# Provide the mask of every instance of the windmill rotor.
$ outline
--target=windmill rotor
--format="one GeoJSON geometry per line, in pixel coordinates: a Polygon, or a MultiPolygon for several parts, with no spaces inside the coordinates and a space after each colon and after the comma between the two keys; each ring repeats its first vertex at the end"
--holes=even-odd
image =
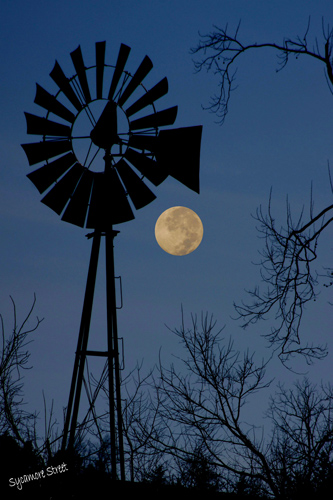
{"type": "Polygon", "coordinates": [[[168,129],[163,128],[175,124],[178,106],[156,111],[156,102],[168,93],[168,82],[166,77],[147,90],[143,82],[154,66],[149,57],[145,56],[133,75],[125,69],[131,48],[121,43],[115,66],[105,64],[106,42],[96,42],[95,47],[95,64],[89,67],[85,66],[80,45],[70,55],[76,74],[68,79],[57,60],[50,74],[59,89],[54,96],[38,84],[34,102],[47,112],[46,117],[25,113],[28,134],[42,136],[42,141],[22,144],[30,166],[42,163],[37,169],[27,175],[43,196],[41,201],[59,215],[65,221],[81,227],[105,229],[106,225],[122,223],[134,219],[134,210],[142,209],[156,198],[153,188],[159,185],[170,175],[191,189],[199,193],[199,162],[202,126],[168,129]],[[83,142],[85,146],[84,154],[78,155],[77,143],[83,152],[83,142]]]}

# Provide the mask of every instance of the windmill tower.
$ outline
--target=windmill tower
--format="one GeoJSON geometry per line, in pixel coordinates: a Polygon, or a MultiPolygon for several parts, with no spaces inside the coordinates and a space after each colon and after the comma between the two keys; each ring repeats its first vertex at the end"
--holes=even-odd
{"type": "Polygon", "coordinates": [[[199,163],[202,126],[168,129],[162,128],[174,124],[177,113],[177,106],[157,111],[155,103],[168,92],[168,83],[166,77],[147,90],[142,82],[154,66],[147,55],[133,74],[125,69],[131,48],[121,43],[116,63],[112,65],[105,63],[106,41],[95,43],[95,65],[85,67],[80,46],[70,54],[75,71],[74,76],[67,78],[57,60],[50,74],[59,89],[54,96],[38,84],[34,102],[46,111],[46,117],[25,113],[27,124],[27,133],[42,136],[40,141],[22,145],[30,165],[43,164],[27,175],[43,196],[41,201],[59,215],[63,221],[92,230],[87,236],[93,240],[72,379],[63,434],[63,449],[73,447],[77,431],[79,406],[87,356],[102,356],[106,358],[109,389],[109,412],[112,477],[125,480],[124,450],[122,426],[121,391],[113,246],[115,237],[119,232],[114,226],[134,219],[133,209],[140,210],[156,198],[151,186],[158,186],[170,175],[199,194],[199,163]],[[105,240],[106,255],[107,351],[89,351],[88,342],[100,247],[102,236],[105,240]],[[78,160],[78,148],[85,153],[78,160]]]}

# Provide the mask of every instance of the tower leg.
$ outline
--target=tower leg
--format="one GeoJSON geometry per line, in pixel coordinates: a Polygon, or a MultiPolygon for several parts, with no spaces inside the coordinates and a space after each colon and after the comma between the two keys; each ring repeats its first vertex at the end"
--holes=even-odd
{"type": "Polygon", "coordinates": [[[95,231],[93,237],[92,247],[87,280],[79,334],[72,379],[64,428],[62,447],[63,451],[67,446],[68,433],[70,425],[70,435],[68,443],[68,448],[73,448],[74,444],[75,433],[82,385],[85,361],[90,325],[94,294],[101,237],[101,232],[95,231]]]}

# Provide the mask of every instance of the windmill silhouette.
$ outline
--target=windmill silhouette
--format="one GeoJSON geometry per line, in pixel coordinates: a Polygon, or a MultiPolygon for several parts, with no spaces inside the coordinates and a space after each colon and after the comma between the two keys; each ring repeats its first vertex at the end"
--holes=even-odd
{"type": "Polygon", "coordinates": [[[118,478],[125,479],[124,451],[122,425],[121,393],[114,260],[114,238],[120,232],[112,226],[134,219],[133,208],[139,210],[153,201],[156,197],[150,185],[158,186],[170,175],[199,194],[199,169],[202,126],[168,129],[160,128],[174,124],[177,113],[177,105],[157,112],[155,102],[168,93],[168,81],[164,78],[148,90],[142,83],[154,65],[146,55],[133,75],[125,69],[131,48],[121,43],[115,66],[105,63],[106,41],[95,43],[95,65],[85,67],[80,46],[70,54],[76,74],[68,79],[57,61],[50,75],[59,89],[54,96],[37,84],[35,103],[46,110],[45,118],[26,112],[27,133],[42,136],[42,141],[22,144],[30,166],[44,162],[41,166],[27,175],[43,196],[41,201],[59,215],[64,221],[93,230],[87,237],[93,239],[73,373],[63,433],[63,449],[73,447],[78,426],[77,422],[86,360],[86,356],[105,356],[108,369],[109,395],[109,410],[112,478],[118,478]],[[100,246],[102,235],[105,239],[106,257],[107,351],[88,351],[88,342],[100,246]]]}

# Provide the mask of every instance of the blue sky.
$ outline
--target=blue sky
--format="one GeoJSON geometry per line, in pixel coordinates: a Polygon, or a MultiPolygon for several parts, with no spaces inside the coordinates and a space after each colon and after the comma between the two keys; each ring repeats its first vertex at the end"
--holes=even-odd
{"type": "MultiPolygon", "coordinates": [[[[284,37],[302,36],[311,15],[311,35],[322,42],[322,19],[333,24],[333,7],[328,1],[247,1],[227,0],[187,1],[97,1],[4,1],[0,8],[1,115],[0,212],[1,253],[0,266],[0,311],[4,316],[7,330],[11,328],[11,294],[22,319],[32,302],[34,292],[37,296],[36,315],[45,318],[30,346],[33,368],[26,376],[25,387],[29,409],[43,411],[43,389],[48,403],[54,398],[57,417],[61,420],[62,409],[67,403],[90,253],[90,243],[85,237],[87,231],[64,222],[40,201],[39,193],[26,176],[31,170],[21,144],[35,140],[26,134],[24,111],[37,114],[41,111],[34,103],[36,81],[51,93],[57,90],[49,75],[56,58],[68,76],[75,73],[69,55],[80,43],[86,64],[94,64],[95,41],[106,40],[106,61],[114,65],[121,42],[133,48],[127,66],[134,71],[147,53],[155,65],[147,82],[153,84],[167,75],[170,92],[161,100],[160,109],[179,105],[176,127],[203,125],[201,152],[201,192],[199,196],[169,177],[155,192],[157,200],[136,213],[136,219],[119,226],[120,233],[115,240],[115,273],[122,276],[124,305],[118,315],[119,335],[124,338],[126,370],[143,359],[147,370],[157,361],[160,349],[166,362],[179,353],[179,344],[166,329],[180,326],[182,304],[189,323],[191,313],[212,312],[221,328],[225,324],[225,337],[231,335],[238,349],[255,349],[258,359],[271,355],[260,335],[269,325],[254,326],[245,332],[231,318],[234,314],[233,303],[245,298],[244,289],[259,283],[259,270],[251,263],[258,260],[261,246],[252,216],[259,205],[266,207],[271,186],[273,190],[273,211],[283,224],[287,193],[296,215],[309,201],[312,180],[316,212],[332,202],[327,173],[327,161],[333,162],[332,113],[333,97],[326,83],[323,65],[312,59],[292,59],[286,68],[278,74],[276,54],[271,50],[252,52],[240,59],[237,76],[238,89],[232,95],[229,113],[222,128],[216,122],[216,116],[202,109],[217,89],[218,77],[202,72],[196,75],[190,49],[198,44],[199,36],[227,23],[233,30],[241,19],[240,37],[246,42],[282,41],[284,37]],[[176,205],[186,206],[199,214],[204,226],[204,239],[196,251],[186,257],[174,257],[162,251],[154,239],[154,225],[163,210],[176,205]]],[[[308,308],[303,330],[304,340],[315,338],[332,348],[330,290],[323,289],[320,299],[308,308]]],[[[104,255],[102,250],[91,330],[91,348],[102,349],[106,341],[104,255]]],[[[313,381],[332,378],[332,356],[306,370],[313,381]]],[[[329,229],[320,246],[318,269],[331,264],[332,246],[329,229]]],[[[295,377],[273,359],[268,376],[291,383],[295,377]]]]}

